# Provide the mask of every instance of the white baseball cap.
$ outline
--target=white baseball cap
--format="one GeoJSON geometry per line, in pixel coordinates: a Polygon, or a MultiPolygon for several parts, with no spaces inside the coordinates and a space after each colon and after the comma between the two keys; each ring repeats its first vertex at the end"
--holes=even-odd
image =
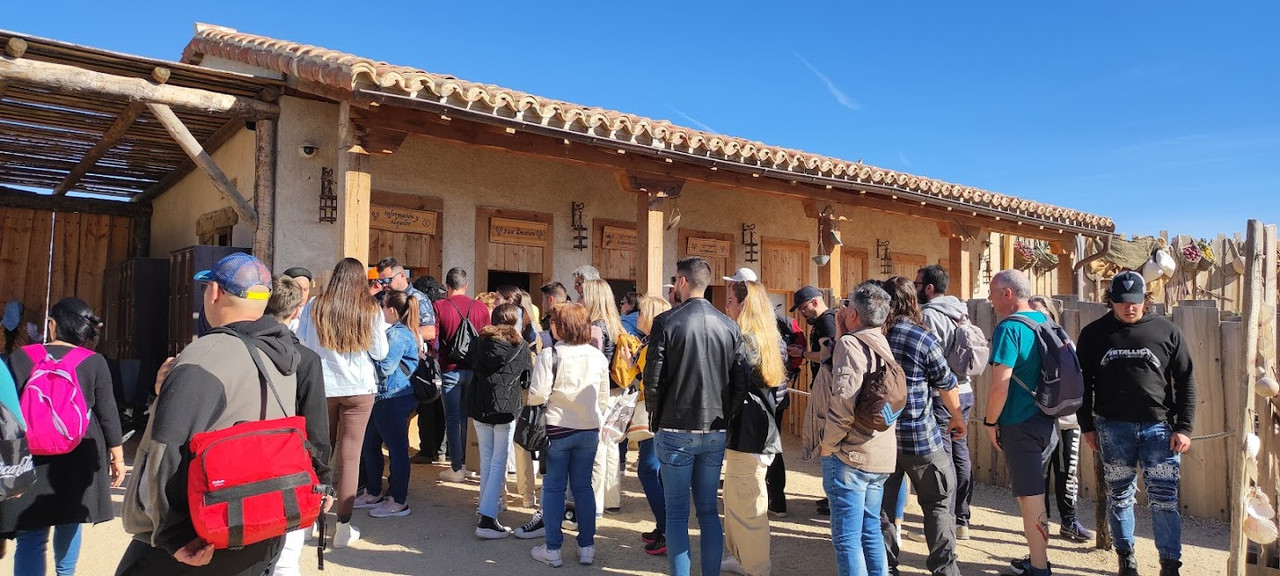
{"type": "Polygon", "coordinates": [[[758,276],[752,269],[743,267],[745,268],[739,268],[734,276],[725,276],[721,278],[728,282],[754,282],[758,281],[758,276]]]}

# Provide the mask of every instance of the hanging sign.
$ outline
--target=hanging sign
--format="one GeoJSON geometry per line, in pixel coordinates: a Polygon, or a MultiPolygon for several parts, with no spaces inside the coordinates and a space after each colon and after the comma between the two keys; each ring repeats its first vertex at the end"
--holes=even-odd
{"type": "Polygon", "coordinates": [[[532,221],[517,220],[495,217],[491,217],[489,240],[494,243],[513,244],[546,247],[549,228],[548,223],[532,221]]]}
{"type": "Polygon", "coordinates": [[[436,234],[437,224],[437,212],[416,210],[406,208],[387,206],[371,205],[370,210],[370,228],[395,232],[399,232],[432,235],[436,234]]]}
{"type": "Polygon", "coordinates": [[[686,252],[688,256],[699,256],[705,258],[717,258],[721,259],[728,258],[730,253],[730,242],[725,240],[691,237],[687,239],[686,252]]]}
{"type": "Polygon", "coordinates": [[[602,230],[603,237],[601,247],[607,250],[616,250],[633,251],[637,249],[638,245],[638,234],[636,229],[630,228],[623,228],[611,226],[604,226],[602,230]]]}

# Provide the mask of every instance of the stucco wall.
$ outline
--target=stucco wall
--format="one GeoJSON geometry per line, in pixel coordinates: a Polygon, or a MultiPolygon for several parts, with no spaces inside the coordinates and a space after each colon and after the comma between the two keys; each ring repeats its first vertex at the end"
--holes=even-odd
{"type": "MultiPolygon", "coordinates": [[[[189,174],[166,192],[153,201],[150,255],[156,258],[168,258],[171,252],[198,243],[196,221],[202,215],[227,206],[205,172],[198,169],[189,174]]],[[[253,132],[246,129],[239,132],[211,155],[214,161],[252,205],[255,173],[255,138],[253,132]]],[[[238,222],[233,229],[233,244],[237,246],[252,247],[253,229],[243,222],[238,222]]]]}
{"type": "Polygon", "coordinates": [[[342,253],[342,237],[339,223],[319,223],[319,211],[322,167],[333,169],[334,187],[341,205],[341,175],[337,173],[339,107],[333,104],[285,96],[280,100],[281,110],[278,132],[278,150],[276,180],[276,212],[274,269],[279,272],[294,266],[304,266],[318,274],[332,269],[342,253]],[[304,158],[298,149],[304,144],[318,147],[314,157],[304,158]]]}

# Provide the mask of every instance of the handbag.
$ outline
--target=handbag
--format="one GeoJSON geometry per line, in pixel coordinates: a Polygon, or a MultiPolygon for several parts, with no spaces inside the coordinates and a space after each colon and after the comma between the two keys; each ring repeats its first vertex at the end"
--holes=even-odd
{"type": "Polygon", "coordinates": [[[438,361],[433,354],[420,359],[418,365],[412,373],[408,373],[407,368],[403,362],[400,365],[402,372],[406,372],[417,401],[424,404],[437,401],[442,395],[442,385],[441,369],[438,361]]]}
{"type": "Polygon", "coordinates": [[[622,394],[613,400],[600,430],[601,439],[606,445],[620,443],[627,435],[637,402],[638,392],[633,388],[627,388],[622,394]]]}
{"type": "Polygon", "coordinates": [[[644,402],[637,400],[631,419],[630,425],[627,430],[627,438],[632,441],[640,442],[654,438],[654,435],[649,426],[649,415],[644,402]]]}
{"type": "MultiPolygon", "coordinates": [[[[525,405],[516,419],[514,435],[515,443],[529,452],[541,452],[549,446],[549,439],[547,435],[545,413],[546,415],[546,403],[536,405],[525,405]]],[[[558,372],[559,360],[557,349],[553,346],[551,350],[553,360],[552,369],[552,388],[558,372]]]]}

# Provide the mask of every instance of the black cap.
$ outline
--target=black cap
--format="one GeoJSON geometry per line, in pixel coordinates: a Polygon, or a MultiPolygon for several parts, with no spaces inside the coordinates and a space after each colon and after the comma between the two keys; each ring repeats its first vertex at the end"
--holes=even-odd
{"type": "Polygon", "coordinates": [[[312,273],[308,269],[301,267],[292,267],[283,272],[284,275],[294,279],[301,277],[306,278],[309,280],[314,280],[312,273]]]}
{"type": "Polygon", "coordinates": [[[1141,303],[1145,301],[1145,281],[1141,275],[1132,271],[1125,271],[1116,275],[1112,280],[1109,295],[1112,302],[1121,303],[1141,303]]]}
{"type": "Polygon", "coordinates": [[[793,298],[793,304],[788,311],[793,312],[803,304],[814,298],[821,296],[821,291],[813,286],[805,286],[795,292],[793,298]]]}

